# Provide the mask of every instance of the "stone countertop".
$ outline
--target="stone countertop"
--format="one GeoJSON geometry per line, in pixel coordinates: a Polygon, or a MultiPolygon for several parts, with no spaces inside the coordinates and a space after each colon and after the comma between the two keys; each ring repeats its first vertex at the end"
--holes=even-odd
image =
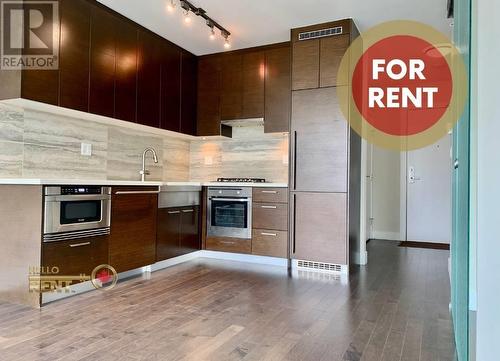
{"type": "Polygon", "coordinates": [[[285,183],[249,183],[227,182],[199,182],[181,181],[177,182],[149,181],[144,182],[138,181],[112,180],[75,179],[40,179],[34,178],[30,179],[26,178],[5,178],[0,180],[0,185],[91,185],[114,186],[200,186],[235,187],[266,187],[285,188],[289,186],[285,183]]]}

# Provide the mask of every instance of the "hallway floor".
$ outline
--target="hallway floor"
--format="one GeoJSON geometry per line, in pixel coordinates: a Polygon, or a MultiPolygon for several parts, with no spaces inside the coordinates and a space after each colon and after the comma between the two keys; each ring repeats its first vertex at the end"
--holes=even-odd
{"type": "Polygon", "coordinates": [[[350,278],[301,271],[292,278],[282,268],[204,259],[196,260],[151,274],[149,278],[133,278],[120,283],[109,292],[95,291],[50,304],[38,310],[0,302],[0,360],[301,360],[350,360],[392,360],[454,361],[453,334],[449,311],[448,251],[397,247],[398,242],[372,241],[368,244],[369,266],[354,269],[350,278]]]}

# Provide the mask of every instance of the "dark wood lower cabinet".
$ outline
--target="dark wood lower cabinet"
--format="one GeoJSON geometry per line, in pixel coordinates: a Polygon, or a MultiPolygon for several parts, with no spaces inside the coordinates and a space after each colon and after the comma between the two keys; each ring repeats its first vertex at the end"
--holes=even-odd
{"type": "Polygon", "coordinates": [[[200,227],[200,215],[199,206],[189,206],[191,207],[169,208],[158,209],[158,227],[156,249],[156,260],[161,261],[199,250],[201,246],[199,229],[200,227]]]}
{"type": "Polygon", "coordinates": [[[157,187],[114,187],[112,192],[111,233],[109,240],[109,264],[115,268],[117,272],[122,272],[152,264],[156,261],[156,240],[158,199],[158,195],[150,192],[156,191],[157,187]]]}
{"type": "Polygon", "coordinates": [[[252,239],[246,239],[223,237],[207,237],[206,242],[206,249],[209,250],[226,252],[239,253],[250,254],[252,250],[252,239]]]}
{"type": "MultiPolygon", "coordinates": [[[[93,237],[67,241],[49,242],[42,244],[42,266],[46,268],[58,267],[59,271],[59,276],[78,276],[82,274],[90,276],[95,267],[108,263],[108,236],[93,237]]],[[[74,279],[72,283],[78,283],[78,279],[74,279]]]]}

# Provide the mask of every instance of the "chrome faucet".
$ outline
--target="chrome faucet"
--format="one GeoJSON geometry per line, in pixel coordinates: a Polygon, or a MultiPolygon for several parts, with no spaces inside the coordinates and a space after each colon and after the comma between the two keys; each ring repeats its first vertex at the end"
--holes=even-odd
{"type": "Polygon", "coordinates": [[[157,155],[155,149],[149,147],[145,149],[142,156],[142,170],[140,171],[139,172],[141,176],[141,181],[144,182],[145,180],[145,176],[150,174],[149,170],[146,170],[146,166],[145,163],[146,159],[146,155],[149,151],[150,152],[153,154],[153,158],[155,163],[158,163],[158,160],[157,155]]]}

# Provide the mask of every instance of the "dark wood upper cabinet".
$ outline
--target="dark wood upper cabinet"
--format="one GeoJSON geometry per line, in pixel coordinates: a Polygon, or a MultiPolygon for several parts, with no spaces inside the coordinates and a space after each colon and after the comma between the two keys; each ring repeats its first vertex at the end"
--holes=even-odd
{"type": "Polygon", "coordinates": [[[197,131],[197,135],[204,136],[220,135],[221,130],[221,126],[220,122],[221,118],[220,106],[221,98],[221,70],[222,66],[220,57],[215,56],[199,58],[198,65],[198,94],[197,131]]]}
{"type": "Polygon", "coordinates": [[[241,118],[260,118],[264,117],[264,101],[265,57],[264,51],[244,53],[242,59],[242,75],[243,79],[242,96],[242,111],[241,118]]]}
{"type": "Polygon", "coordinates": [[[266,133],[279,132],[288,132],[289,128],[291,101],[290,97],[291,85],[291,60],[290,47],[286,46],[266,51],[266,67],[265,90],[265,101],[264,124],[264,129],[266,133]]]}
{"type": "Polygon", "coordinates": [[[115,82],[116,48],[115,29],[116,17],[101,7],[95,6],[91,6],[91,36],[90,59],[90,81],[89,104],[89,111],[92,113],[110,117],[115,117],[115,82]]]}
{"type": "Polygon", "coordinates": [[[115,83],[115,118],[127,121],[136,122],[137,92],[137,59],[138,55],[137,28],[131,23],[121,18],[116,21],[115,28],[116,54],[115,83]]]}
{"type": "Polygon", "coordinates": [[[90,2],[83,0],[60,0],[61,26],[60,57],[59,70],[60,68],[59,104],[60,106],[83,111],[88,111],[89,103],[89,72],[90,34],[90,2]]]}
{"type": "Polygon", "coordinates": [[[181,51],[176,47],[169,44],[164,44],[161,49],[161,128],[173,131],[179,132],[181,127],[181,51]]]}
{"type": "Polygon", "coordinates": [[[144,31],[139,31],[138,40],[139,55],[138,68],[137,101],[137,122],[141,124],[156,127],[160,127],[161,92],[161,44],[157,36],[152,33],[144,31]]]}
{"type": "Polygon", "coordinates": [[[319,86],[320,52],[320,39],[304,41],[293,42],[292,85],[292,90],[296,90],[316,88],[319,86]]]}
{"type": "MultiPolygon", "coordinates": [[[[337,86],[337,74],[342,59],[350,43],[350,34],[345,34],[343,35],[328,37],[321,39],[320,44],[320,72],[319,87],[337,86]]],[[[341,85],[347,85],[346,83],[341,85]]]]}
{"type": "Polygon", "coordinates": [[[242,104],[243,99],[242,96],[243,85],[242,62],[242,55],[238,53],[222,54],[222,81],[221,104],[221,120],[228,120],[241,119],[243,107],[242,104]]]}
{"type": "Polygon", "coordinates": [[[185,134],[196,135],[197,115],[197,57],[183,50],[182,55],[181,104],[181,127],[180,131],[185,134]]]}

